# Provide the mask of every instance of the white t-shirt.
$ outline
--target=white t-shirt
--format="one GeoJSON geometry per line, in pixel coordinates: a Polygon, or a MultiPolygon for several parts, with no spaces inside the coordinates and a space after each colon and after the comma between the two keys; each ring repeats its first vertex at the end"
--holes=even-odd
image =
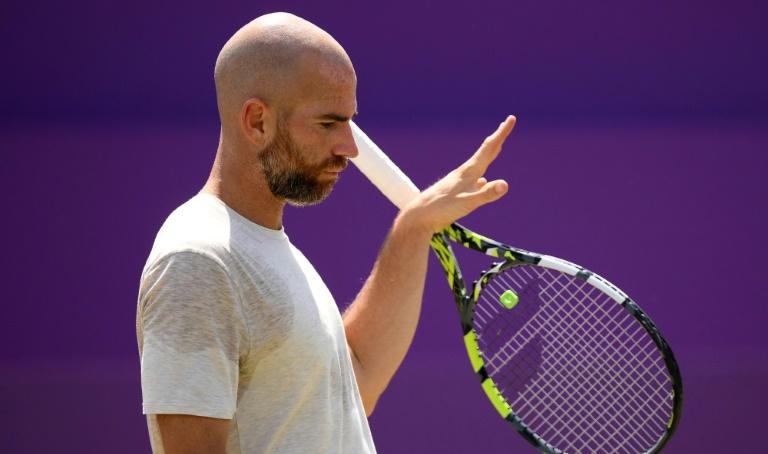
{"type": "Polygon", "coordinates": [[[142,275],[137,312],[137,337],[140,350],[143,410],[147,417],[153,452],[164,452],[154,414],[187,414],[231,420],[227,453],[375,453],[375,449],[357,386],[340,314],[327,287],[307,259],[291,244],[284,231],[271,230],[246,220],[213,195],[200,193],[174,211],[160,229],[142,275]]]}

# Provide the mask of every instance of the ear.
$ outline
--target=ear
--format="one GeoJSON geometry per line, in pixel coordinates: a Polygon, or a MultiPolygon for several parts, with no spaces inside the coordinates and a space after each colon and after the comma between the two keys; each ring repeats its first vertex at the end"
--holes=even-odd
{"type": "Polygon", "coordinates": [[[276,119],[273,110],[262,100],[258,98],[251,98],[245,101],[241,110],[240,121],[240,127],[245,137],[251,142],[258,147],[263,147],[271,140],[271,136],[275,130],[275,123],[276,119]]]}

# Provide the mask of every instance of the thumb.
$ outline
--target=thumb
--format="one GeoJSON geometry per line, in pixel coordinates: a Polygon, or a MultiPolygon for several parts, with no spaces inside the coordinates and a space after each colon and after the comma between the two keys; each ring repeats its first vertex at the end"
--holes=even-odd
{"type": "Polygon", "coordinates": [[[470,198],[478,204],[478,206],[498,200],[508,191],[508,185],[506,181],[502,180],[494,180],[494,181],[485,183],[481,188],[469,194],[470,198]]]}

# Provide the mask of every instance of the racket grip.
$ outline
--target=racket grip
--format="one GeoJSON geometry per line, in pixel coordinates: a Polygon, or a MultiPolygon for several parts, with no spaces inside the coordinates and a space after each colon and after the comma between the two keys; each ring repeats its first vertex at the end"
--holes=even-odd
{"type": "Polygon", "coordinates": [[[358,155],[350,160],[392,203],[400,209],[404,208],[413,199],[420,194],[420,190],[354,122],[350,121],[352,132],[358,151],[358,155]]]}

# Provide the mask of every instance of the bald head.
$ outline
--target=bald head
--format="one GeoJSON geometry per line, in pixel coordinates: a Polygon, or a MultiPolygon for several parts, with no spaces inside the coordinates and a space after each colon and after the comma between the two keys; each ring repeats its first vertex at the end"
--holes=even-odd
{"type": "Polygon", "coordinates": [[[350,59],[339,43],[327,33],[310,22],[289,13],[274,13],[259,17],[247,24],[235,33],[222,48],[216,62],[215,75],[217,102],[223,129],[236,122],[243,105],[248,99],[257,98],[278,112],[288,112],[322,82],[335,79],[353,80],[355,76],[350,59]]]}

